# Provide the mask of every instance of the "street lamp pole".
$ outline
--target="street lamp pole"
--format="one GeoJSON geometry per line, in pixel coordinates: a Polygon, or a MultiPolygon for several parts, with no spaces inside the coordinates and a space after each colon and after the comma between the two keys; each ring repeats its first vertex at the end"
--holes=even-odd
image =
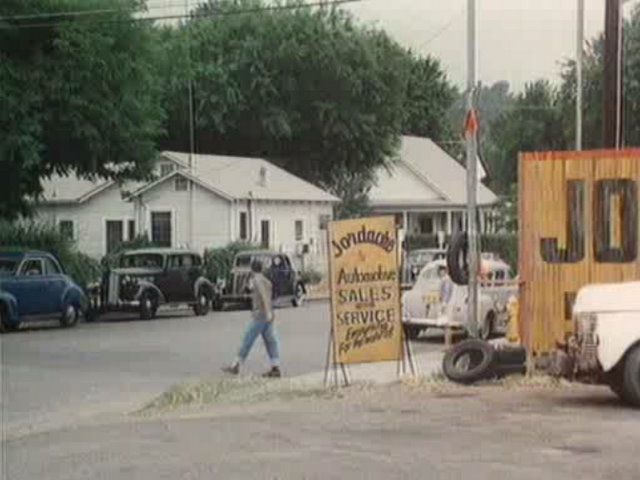
{"type": "Polygon", "coordinates": [[[468,251],[469,263],[469,270],[468,321],[469,331],[472,337],[478,337],[478,284],[479,262],[479,245],[477,227],[477,163],[478,159],[476,138],[477,132],[477,121],[474,103],[477,80],[477,50],[476,39],[477,33],[476,0],[468,0],[467,51],[467,58],[468,62],[467,69],[467,115],[465,124],[467,175],[467,210],[469,247],[468,251]]]}

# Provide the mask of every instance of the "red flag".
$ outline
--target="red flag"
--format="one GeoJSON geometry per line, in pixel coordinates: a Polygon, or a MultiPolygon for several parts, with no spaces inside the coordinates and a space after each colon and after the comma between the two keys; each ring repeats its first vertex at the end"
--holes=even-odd
{"type": "Polygon", "coordinates": [[[464,136],[466,137],[469,135],[476,135],[478,128],[478,121],[475,109],[468,110],[465,118],[464,127],[464,136]]]}

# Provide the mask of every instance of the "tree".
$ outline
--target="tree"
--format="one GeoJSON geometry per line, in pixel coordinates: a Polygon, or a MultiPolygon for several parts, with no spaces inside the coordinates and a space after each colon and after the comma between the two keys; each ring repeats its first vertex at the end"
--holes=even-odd
{"type": "Polygon", "coordinates": [[[383,32],[356,24],[348,13],[332,7],[255,11],[266,5],[260,0],[212,0],[196,9],[194,18],[178,29],[167,34],[174,60],[180,56],[184,61],[168,62],[169,108],[168,133],[162,144],[167,148],[185,150],[189,148],[189,81],[192,81],[192,108],[194,116],[196,151],[209,153],[265,157],[292,172],[341,196],[361,199],[376,168],[387,164],[397,149],[405,120],[406,93],[413,58],[383,32]],[[240,13],[250,9],[252,14],[240,13]]]}
{"type": "Polygon", "coordinates": [[[526,84],[523,92],[517,95],[511,107],[502,113],[489,127],[489,134],[492,150],[485,157],[492,176],[491,186],[500,193],[508,193],[510,186],[517,181],[517,160],[519,152],[545,150],[559,150],[567,148],[567,142],[563,126],[563,120],[558,101],[558,93],[551,83],[545,80],[539,80],[526,84]]]}
{"type": "Polygon", "coordinates": [[[76,174],[81,178],[140,179],[149,176],[156,154],[156,140],[162,128],[161,84],[156,71],[157,55],[155,33],[149,25],[133,18],[143,7],[143,0],[3,0],[0,5],[0,63],[0,131],[0,218],[13,219],[30,213],[34,201],[42,191],[41,181],[55,174],[76,174]],[[69,12],[85,12],[70,16],[69,12]]]}

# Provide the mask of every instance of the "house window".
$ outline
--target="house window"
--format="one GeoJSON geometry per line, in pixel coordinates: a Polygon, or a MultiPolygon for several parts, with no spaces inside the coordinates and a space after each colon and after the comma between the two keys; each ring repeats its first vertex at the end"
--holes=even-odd
{"type": "Polygon", "coordinates": [[[262,248],[269,248],[270,246],[270,221],[268,220],[262,220],[261,223],[261,244],[262,248]]]}
{"type": "Polygon", "coordinates": [[[298,241],[302,241],[303,239],[304,233],[304,229],[303,220],[295,220],[295,240],[298,241]]]}
{"type": "Polygon", "coordinates": [[[178,176],[175,180],[175,190],[178,191],[187,191],[189,186],[189,182],[187,178],[180,176],[178,176]]]}
{"type": "Polygon", "coordinates": [[[151,219],[152,242],[161,247],[171,247],[172,243],[172,218],[171,212],[151,212],[151,219]]]}
{"type": "Polygon", "coordinates": [[[131,241],[135,239],[136,237],[136,231],[135,227],[136,223],[135,220],[128,220],[128,239],[131,241]]]}
{"type": "Polygon", "coordinates": [[[74,225],[73,221],[69,220],[61,220],[59,223],[59,230],[62,236],[66,240],[74,240],[74,225]]]}
{"type": "Polygon", "coordinates": [[[420,217],[419,221],[420,227],[420,233],[425,234],[430,234],[434,233],[434,221],[433,216],[429,215],[425,215],[420,217]]]}
{"type": "Polygon", "coordinates": [[[248,223],[247,221],[248,217],[247,212],[240,212],[239,215],[239,220],[240,240],[247,240],[248,238],[248,223]]]}
{"type": "Polygon", "coordinates": [[[124,239],[123,222],[122,220],[108,220],[106,223],[106,253],[108,254],[112,252],[121,244],[124,239]]]}
{"type": "Polygon", "coordinates": [[[161,177],[163,177],[170,174],[171,173],[175,170],[175,165],[172,163],[162,163],[160,167],[161,177]]]}
{"type": "Polygon", "coordinates": [[[319,217],[319,229],[322,230],[327,230],[328,226],[328,224],[331,220],[331,215],[325,214],[321,214],[319,217]]]}

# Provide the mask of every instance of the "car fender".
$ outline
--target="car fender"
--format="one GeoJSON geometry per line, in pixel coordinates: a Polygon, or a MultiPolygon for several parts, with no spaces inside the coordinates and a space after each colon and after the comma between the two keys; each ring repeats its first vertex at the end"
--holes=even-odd
{"type": "Polygon", "coordinates": [[[77,305],[82,312],[86,312],[88,308],[89,304],[88,298],[84,291],[78,286],[74,284],[69,284],[66,288],[61,298],[61,311],[64,311],[65,307],[69,305],[77,305]]]}
{"type": "Polygon", "coordinates": [[[9,321],[15,323],[19,322],[19,311],[18,304],[16,299],[11,293],[5,292],[0,291],[0,305],[4,305],[7,310],[9,321]]]}
{"type": "Polygon", "coordinates": [[[209,293],[212,299],[215,295],[215,288],[212,282],[204,277],[199,277],[194,284],[194,288],[193,292],[194,294],[194,298],[196,298],[200,288],[205,288],[209,293]]]}
{"type": "Polygon", "coordinates": [[[610,312],[597,314],[597,322],[596,331],[598,339],[598,359],[604,371],[606,372],[614,368],[629,350],[640,341],[640,312],[610,312]]]}
{"type": "Polygon", "coordinates": [[[153,283],[145,280],[141,280],[138,284],[138,291],[135,296],[135,300],[139,301],[143,293],[147,291],[153,291],[157,296],[160,303],[166,303],[166,298],[157,286],[153,283]]]}

